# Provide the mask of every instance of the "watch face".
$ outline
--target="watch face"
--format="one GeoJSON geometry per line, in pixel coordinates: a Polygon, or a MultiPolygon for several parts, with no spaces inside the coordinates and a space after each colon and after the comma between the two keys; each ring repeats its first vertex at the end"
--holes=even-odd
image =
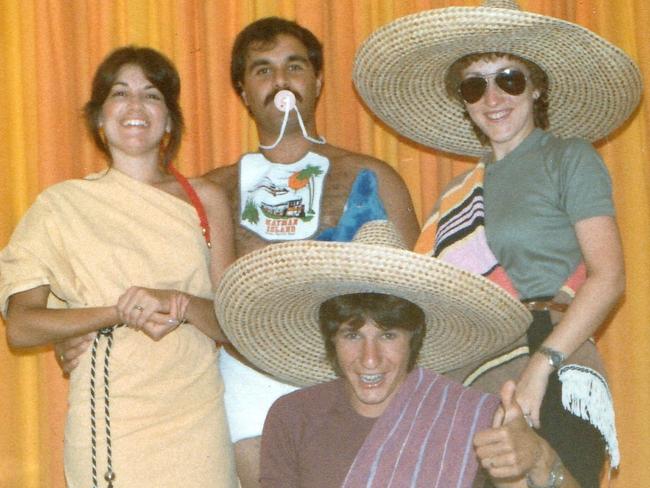
{"type": "Polygon", "coordinates": [[[556,459],[553,465],[549,474],[548,480],[546,484],[542,486],[535,483],[531,478],[529,473],[526,475],[527,485],[530,488],[560,488],[564,481],[564,468],[562,464],[561,460],[556,454],[556,459]]]}
{"type": "Polygon", "coordinates": [[[555,352],[553,352],[550,357],[551,359],[552,365],[556,368],[558,368],[561,364],[562,360],[561,355],[555,352]]]}
{"type": "Polygon", "coordinates": [[[549,363],[553,368],[558,369],[561,367],[565,359],[564,354],[560,352],[550,348],[543,346],[539,348],[539,352],[548,357],[549,363]]]}

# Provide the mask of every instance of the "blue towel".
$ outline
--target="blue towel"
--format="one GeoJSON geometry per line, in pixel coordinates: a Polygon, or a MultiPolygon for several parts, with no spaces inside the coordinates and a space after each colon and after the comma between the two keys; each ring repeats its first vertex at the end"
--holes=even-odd
{"type": "Polygon", "coordinates": [[[325,229],[321,234],[316,237],[316,240],[324,241],[349,242],[363,224],[375,220],[387,220],[387,214],[378,193],[378,186],[376,174],[370,170],[365,169],[360,171],[355,180],[342,214],[336,226],[325,229]]]}

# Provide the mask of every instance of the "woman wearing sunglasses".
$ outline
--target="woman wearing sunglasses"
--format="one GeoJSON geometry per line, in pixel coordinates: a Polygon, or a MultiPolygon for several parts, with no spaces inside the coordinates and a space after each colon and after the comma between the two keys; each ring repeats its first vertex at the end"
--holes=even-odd
{"type": "MultiPolygon", "coordinates": [[[[598,141],[622,124],[636,107],[641,93],[641,79],[637,66],[624,52],[585,28],[555,18],[521,11],[515,1],[489,0],[481,7],[454,7],[424,12],[399,19],[374,33],[357,52],[354,76],[357,89],[369,107],[385,122],[401,134],[427,146],[456,154],[480,157],[476,168],[451,182],[426,224],[415,249],[490,278],[528,304],[534,319],[527,334],[528,347],[511,349],[468,372],[466,383],[493,389],[490,379],[512,376],[517,380],[516,398],[530,424],[550,442],[565,466],[584,487],[597,487],[607,448],[614,468],[619,460],[611,397],[591,339],[624,291],[623,258],[612,199],[611,182],[606,166],[589,141],[598,141]]],[[[558,486],[551,475],[546,486],[558,486]]]]}

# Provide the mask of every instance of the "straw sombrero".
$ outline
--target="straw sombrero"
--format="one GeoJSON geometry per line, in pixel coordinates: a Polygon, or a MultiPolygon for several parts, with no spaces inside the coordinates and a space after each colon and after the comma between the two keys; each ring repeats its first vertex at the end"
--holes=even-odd
{"type": "Polygon", "coordinates": [[[236,349],[258,368],[283,381],[300,386],[309,385],[335,378],[335,374],[327,360],[317,318],[320,305],[329,298],[350,293],[371,292],[390,294],[406,299],[420,306],[426,314],[427,331],[418,364],[441,373],[481,359],[515,341],[524,334],[531,320],[530,314],[524,306],[496,285],[481,276],[469,273],[436,259],[408,251],[398,246],[394,228],[385,221],[373,221],[364,225],[351,242],[295,241],[271,245],[240,258],[228,268],[219,285],[215,299],[215,308],[221,327],[236,349]]]}
{"type": "Polygon", "coordinates": [[[400,18],[379,29],[363,43],[356,55],[353,77],[357,90],[369,108],[383,121],[402,135],[424,145],[456,154],[479,156],[486,151],[476,138],[469,121],[464,118],[464,107],[446,93],[444,80],[450,65],[467,54],[486,52],[502,52],[511,53],[533,62],[542,68],[549,78],[549,130],[561,137],[581,137],[593,142],[603,138],[624,122],[638,104],[642,89],[641,75],[635,63],[623,51],[594,33],[578,25],[552,17],[521,11],[514,0],[487,0],[482,7],[451,7],[427,11],[400,18]]]}

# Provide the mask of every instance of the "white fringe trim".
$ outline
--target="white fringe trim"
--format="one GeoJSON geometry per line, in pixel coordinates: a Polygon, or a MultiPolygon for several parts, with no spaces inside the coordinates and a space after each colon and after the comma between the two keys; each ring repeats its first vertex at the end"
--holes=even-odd
{"type": "Polygon", "coordinates": [[[605,378],[593,369],[572,364],[561,367],[558,373],[562,386],[562,402],[565,409],[578,417],[588,421],[598,429],[605,439],[612,469],[618,468],[620,461],[620,456],[616,430],[614,409],[610,391],[605,378]]]}

